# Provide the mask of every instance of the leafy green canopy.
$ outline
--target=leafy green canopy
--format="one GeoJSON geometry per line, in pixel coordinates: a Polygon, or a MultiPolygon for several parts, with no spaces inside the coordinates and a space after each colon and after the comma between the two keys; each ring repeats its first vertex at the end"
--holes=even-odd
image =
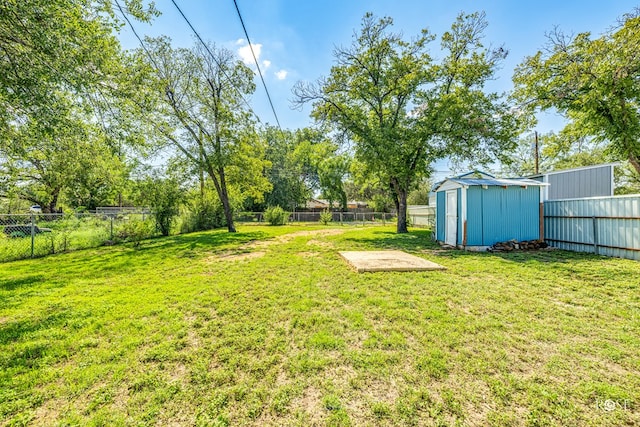
{"type": "Polygon", "coordinates": [[[315,191],[319,191],[322,197],[327,199],[331,202],[339,201],[342,207],[346,210],[347,200],[343,182],[349,171],[350,156],[346,153],[339,151],[339,145],[330,139],[322,129],[305,128],[294,131],[280,129],[267,126],[263,133],[267,142],[266,159],[271,163],[265,172],[273,188],[265,196],[265,206],[280,206],[290,209],[304,205],[313,195],[315,191]]]}
{"type": "MultiPolygon", "coordinates": [[[[109,109],[103,104],[106,96],[118,86],[116,75],[122,71],[122,57],[119,44],[113,32],[122,26],[111,1],[71,0],[33,0],[27,1],[9,0],[0,3],[0,130],[5,132],[8,126],[23,123],[30,119],[56,127],[60,118],[73,106],[83,101],[87,108],[109,109]],[[59,96],[63,98],[68,94],[74,95],[71,104],[58,101],[59,96]]],[[[126,7],[127,12],[142,20],[147,20],[157,13],[152,6],[145,10],[142,0],[127,0],[122,2],[126,7]]]]}
{"type": "MultiPolygon", "coordinates": [[[[258,202],[271,187],[263,172],[270,164],[264,159],[266,145],[264,139],[258,134],[252,113],[245,108],[243,96],[254,92],[253,72],[234,56],[230,51],[210,45],[207,49],[199,45],[191,49],[173,48],[168,37],[147,40],[146,44],[151,57],[149,65],[155,69],[157,75],[149,81],[152,107],[144,119],[152,125],[161,146],[170,147],[198,170],[208,175],[214,186],[224,210],[228,231],[235,232],[232,199],[253,197],[258,202]]],[[[146,58],[146,52],[137,52],[140,56],[146,58]]]]}
{"type": "Polygon", "coordinates": [[[529,112],[554,108],[566,115],[571,122],[570,132],[578,137],[591,136],[598,141],[608,141],[608,152],[620,159],[627,159],[640,174],[640,81],[638,77],[640,73],[640,11],[636,10],[621,19],[618,25],[600,37],[592,39],[590,33],[581,33],[572,38],[557,29],[548,35],[548,43],[545,49],[528,58],[517,67],[513,78],[516,88],[514,96],[529,112]]]}
{"type": "MultiPolygon", "coordinates": [[[[142,138],[126,100],[136,91],[138,81],[132,77],[130,64],[114,35],[121,23],[111,1],[67,0],[41,0],[25,1],[9,0],[0,2],[0,139],[0,170],[6,177],[0,184],[0,196],[16,196],[42,205],[45,210],[55,211],[60,194],[66,194],[71,205],[91,207],[110,198],[125,172],[123,146],[125,142],[139,143],[142,138]]],[[[147,21],[156,13],[153,7],[145,9],[143,0],[125,0],[123,12],[147,21]]]]}
{"type": "Polygon", "coordinates": [[[512,147],[518,128],[515,118],[504,98],[495,93],[485,94],[484,84],[493,77],[497,67],[507,53],[503,48],[489,49],[482,44],[483,33],[487,25],[484,13],[461,14],[440,40],[444,58],[436,62],[428,53],[428,45],[436,38],[426,30],[410,42],[405,41],[401,35],[390,31],[392,18],[376,19],[371,13],[364,16],[360,32],[355,34],[351,47],[335,49],[336,65],[332,67],[329,76],[313,84],[298,83],[294,90],[298,105],[313,102],[313,118],[331,123],[354,141],[356,158],[364,165],[367,174],[377,176],[386,184],[395,201],[398,212],[398,232],[406,232],[406,200],[408,192],[423,178],[430,175],[429,166],[436,160],[446,157],[480,163],[488,163],[512,147]]]}

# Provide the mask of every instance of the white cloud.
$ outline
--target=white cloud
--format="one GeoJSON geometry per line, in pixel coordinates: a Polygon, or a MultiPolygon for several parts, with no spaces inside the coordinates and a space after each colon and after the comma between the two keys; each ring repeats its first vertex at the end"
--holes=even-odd
{"type": "Polygon", "coordinates": [[[246,41],[242,38],[238,39],[235,43],[237,45],[243,45],[245,42],[246,41]]]}
{"type": "Polygon", "coordinates": [[[262,44],[250,44],[252,45],[247,44],[246,46],[243,46],[238,49],[238,53],[243,62],[248,65],[254,64],[253,56],[251,51],[251,47],[253,47],[253,51],[257,60],[259,61],[261,52],[262,44]]]}
{"type": "Polygon", "coordinates": [[[262,64],[264,68],[264,69],[268,69],[271,65],[271,61],[267,60],[263,60],[262,63],[262,64]]]}
{"type": "Polygon", "coordinates": [[[275,73],[276,76],[278,80],[282,80],[286,79],[287,75],[288,75],[288,71],[283,69],[275,73]]]}

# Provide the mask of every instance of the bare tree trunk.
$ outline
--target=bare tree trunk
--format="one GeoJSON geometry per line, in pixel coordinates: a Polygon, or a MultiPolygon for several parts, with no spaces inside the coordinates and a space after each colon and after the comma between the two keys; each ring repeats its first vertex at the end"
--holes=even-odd
{"type": "Polygon", "coordinates": [[[408,192],[406,188],[400,188],[402,187],[397,179],[393,177],[391,184],[392,189],[394,193],[394,201],[396,206],[397,216],[397,226],[396,233],[408,233],[407,220],[407,194],[408,192]]]}
{"type": "Polygon", "coordinates": [[[407,191],[404,189],[399,189],[398,192],[399,201],[398,212],[397,229],[397,233],[408,233],[407,220],[407,191]]]}
{"type": "Polygon", "coordinates": [[[225,174],[223,168],[219,168],[218,170],[220,181],[220,192],[219,196],[222,203],[225,216],[227,223],[227,227],[229,232],[236,232],[234,224],[233,212],[230,203],[227,190],[225,174]]]}
{"type": "Polygon", "coordinates": [[[57,203],[60,191],[60,188],[52,190],[51,199],[48,205],[43,207],[45,213],[56,213],[57,209],[57,203]]]}

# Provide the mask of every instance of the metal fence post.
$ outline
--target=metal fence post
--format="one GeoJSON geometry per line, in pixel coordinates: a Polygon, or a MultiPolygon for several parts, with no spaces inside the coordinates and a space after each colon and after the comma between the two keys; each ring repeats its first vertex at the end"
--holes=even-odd
{"type": "Polygon", "coordinates": [[[34,256],[34,251],[35,233],[35,224],[34,222],[35,220],[33,212],[30,217],[31,219],[31,258],[35,257],[34,256]]]}
{"type": "Polygon", "coordinates": [[[113,240],[113,216],[111,216],[110,219],[110,240],[113,240]]]}
{"type": "Polygon", "coordinates": [[[592,218],[593,232],[593,240],[594,252],[595,254],[599,254],[598,245],[597,221],[595,214],[592,218]]]}

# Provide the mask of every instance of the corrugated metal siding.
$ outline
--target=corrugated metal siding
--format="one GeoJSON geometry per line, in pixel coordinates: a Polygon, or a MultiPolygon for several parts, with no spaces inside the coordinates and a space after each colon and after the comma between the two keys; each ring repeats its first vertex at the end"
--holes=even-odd
{"type": "Polygon", "coordinates": [[[456,191],[457,197],[457,223],[456,244],[462,244],[463,240],[463,236],[462,213],[462,189],[459,187],[456,191]]]}
{"type": "Polygon", "coordinates": [[[615,197],[574,200],[546,201],[544,207],[545,239],[550,245],[564,249],[583,252],[595,252],[604,255],[640,260],[640,196],[619,196],[615,197]]]}
{"type": "Polygon", "coordinates": [[[499,187],[491,187],[482,190],[482,226],[483,238],[482,245],[490,245],[499,241],[509,239],[502,239],[502,235],[504,230],[502,218],[504,214],[501,193],[506,190],[499,187]]]}
{"type": "Polygon", "coordinates": [[[517,187],[502,188],[498,187],[490,187],[482,191],[482,245],[488,246],[497,242],[515,239],[521,241],[539,239],[539,196],[540,192],[537,187],[529,187],[525,188],[517,187]]]}
{"type": "Polygon", "coordinates": [[[607,165],[600,167],[556,173],[548,175],[549,188],[548,199],[552,200],[578,198],[606,196],[611,196],[613,192],[611,178],[611,169],[613,166],[607,165]]]}
{"type": "Polygon", "coordinates": [[[522,241],[529,240],[536,240],[541,238],[540,231],[540,188],[529,187],[520,191],[521,202],[520,223],[520,236],[518,240],[522,241]]]}
{"type": "Polygon", "coordinates": [[[444,191],[436,193],[436,240],[440,241],[444,241],[445,227],[445,222],[446,218],[445,214],[446,204],[445,192],[444,191]]]}
{"type": "Polygon", "coordinates": [[[467,190],[467,245],[472,246],[483,246],[483,219],[482,194],[484,190],[480,187],[469,187],[467,190]]]}

